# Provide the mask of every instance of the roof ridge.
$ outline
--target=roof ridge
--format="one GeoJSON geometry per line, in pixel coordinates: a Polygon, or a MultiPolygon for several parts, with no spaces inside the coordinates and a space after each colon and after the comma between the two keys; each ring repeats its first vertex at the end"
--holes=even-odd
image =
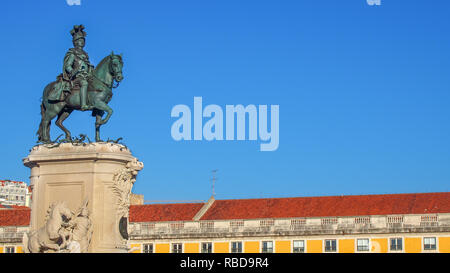
{"type": "Polygon", "coordinates": [[[302,196],[280,197],[276,197],[254,198],[242,198],[220,199],[216,199],[216,203],[218,201],[225,201],[246,200],[264,200],[283,199],[287,199],[306,198],[327,198],[334,197],[332,198],[341,197],[357,197],[362,196],[360,197],[373,196],[393,196],[398,195],[396,196],[405,195],[416,195],[437,194],[441,194],[450,193],[450,192],[428,192],[422,193],[424,192],[420,193],[401,193],[371,194],[365,194],[343,195],[336,195],[314,196],[302,196]]]}
{"type": "Polygon", "coordinates": [[[214,204],[215,200],[215,199],[213,194],[210,198],[202,207],[193,218],[194,221],[202,220],[201,219],[206,212],[207,214],[207,212],[212,205],[214,204]]]}

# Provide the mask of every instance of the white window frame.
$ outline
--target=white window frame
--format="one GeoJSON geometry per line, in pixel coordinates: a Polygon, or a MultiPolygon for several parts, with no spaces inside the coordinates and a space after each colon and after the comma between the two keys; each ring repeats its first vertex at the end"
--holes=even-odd
{"type": "Polygon", "coordinates": [[[244,253],[244,245],[243,241],[231,241],[230,244],[230,253],[244,253]],[[232,244],[235,243],[240,243],[241,245],[241,252],[233,252],[233,248],[232,244]]]}
{"type": "Polygon", "coordinates": [[[171,253],[183,253],[183,248],[184,250],[183,244],[184,243],[171,243],[171,253]],[[177,245],[181,245],[181,252],[177,252],[173,251],[175,250],[174,246],[177,245]]]}
{"type": "Polygon", "coordinates": [[[214,253],[214,251],[213,246],[214,246],[213,242],[209,241],[210,242],[201,242],[200,245],[200,253],[214,253]],[[211,244],[211,252],[203,252],[203,244],[211,244]]]}
{"type": "Polygon", "coordinates": [[[355,250],[356,248],[356,252],[363,252],[361,253],[367,252],[365,253],[370,252],[371,246],[371,242],[370,238],[357,238],[355,241],[356,245],[355,250]],[[367,240],[368,244],[367,242],[367,250],[359,250],[358,248],[359,244],[358,246],[358,241],[360,241],[361,240],[367,240]]]}
{"type": "Polygon", "coordinates": [[[275,253],[275,245],[273,240],[265,240],[261,241],[261,248],[260,252],[263,253],[275,253]],[[263,251],[264,247],[264,243],[267,242],[269,243],[269,241],[272,245],[272,252],[265,252],[263,251]]]}
{"type": "Polygon", "coordinates": [[[388,240],[388,252],[399,253],[403,253],[405,248],[405,241],[404,237],[398,236],[394,236],[396,237],[389,237],[388,240]],[[400,250],[391,250],[391,239],[401,239],[402,241],[402,249],[400,250]]]}
{"type": "Polygon", "coordinates": [[[323,242],[323,249],[324,253],[337,253],[339,248],[338,245],[338,241],[337,239],[324,239],[323,242]],[[327,251],[326,248],[326,241],[332,241],[334,240],[336,243],[336,248],[335,250],[327,251]]]}
{"type": "Polygon", "coordinates": [[[16,253],[16,250],[15,246],[5,246],[5,253],[16,253]],[[7,249],[10,248],[12,249],[12,252],[8,252],[7,249]]]}
{"type": "Polygon", "coordinates": [[[425,235],[422,239],[422,251],[425,252],[438,252],[438,238],[435,236],[426,236],[425,238],[425,235]],[[425,239],[429,239],[427,238],[434,238],[435,242],[435,249],[425,249],[425,239]]]}
{"type": "Polygon", "coordinates": [[[146,254],[153,253],[154,253],[155,249],[154,248],[154,244],[152,243],[143,243],[142,246],[142,253],[148,253],[146,254]],[[150,252],[146,252],[145,250],[145,246],[147,245],[151,245],[151,246],[152,251],[150,252]]]}
{"type": "Polygon", "coordinates": [[[292,253],[306,253],[306,240],[302,239],[294,239],[296,240],[292,240],[292,250],[291,248],[292,253]],[[294,247],[294,242],[295,242],[299,241],[298,242],[302,241],[303,243],[303,252],[294,252],[295,245],[294,247]]]}

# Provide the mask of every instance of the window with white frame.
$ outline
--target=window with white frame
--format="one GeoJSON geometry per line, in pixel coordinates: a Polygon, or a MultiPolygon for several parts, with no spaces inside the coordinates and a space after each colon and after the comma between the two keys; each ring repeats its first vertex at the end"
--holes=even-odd
{"type": "Polygon", "coordinates": [[[262,253],[273,253],[273,241],[263,241],[262,244],[262,253]]]}
{"type": "Polygon", "coordinates": [[[146,253],[153,253],[153,244],[143,244],[143,252],[146,253]]]}
{"type": "Polygon", "coordinates": [[[293,253],[304,253],[305,251],[305,247],[304,240],[294,240],[293,243],[293,253]]]}
{"type": "Polygon", "coordinates": [[[15,253],[15,247],[13,246],[9,246],[5,247],[5,253],[15,253]]]}
{"type": "Polygon", "coordinates": [[[436,238],[434,237],[426,237],[423,239],[424,245],[424,250],[436,250],[436,238]]]}
{"type": "Polygon", "coordinates": [[[328,239],[326,240],[325,241],[325,252],[336,252],[337,247],[337,243],[335,239],[328,239]]]}
{"type": "Polygon", "coordinates": [[[357,251],[369,251],[369,239],[357,239],[357,251]]]}
{"type": "Polygon", "coordinates": [[[210,242],[204,242],[203,244],[202,242],[201,252],[204,253],[212,253],[212,243],[210,242]]]}
{"type": "Polygon", "coordinates": [[[231,245],[231,252],[234,253],[242,253],[242,242],[232,242],[231,245]]]}
{"type": "Polygon", "coordinates": [[[182,253],[182,243],[173,243],[172,246],[172,253],[182,253]]]}
{"type": "Polygon", "coordinates": [[[390,241],[390,250],[393,251],[401,251],[403,249],[403,245],[402,238],[391,238],[390,241]]]}

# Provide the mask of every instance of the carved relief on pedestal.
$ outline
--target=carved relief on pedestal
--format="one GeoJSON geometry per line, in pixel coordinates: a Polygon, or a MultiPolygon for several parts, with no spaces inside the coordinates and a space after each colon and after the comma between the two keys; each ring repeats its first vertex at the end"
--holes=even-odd
{"type": "Polygon", "coordinates": [[[24,244],[27,252],[36,253],[80,253],[87,252],[92,236],[92,222],[89,216],[89,211],[87,207],[88,201],[87,199],[75,213],[68,208],[66,203],[60,201],[52,203],[47,211],[47,215],[44,226],[37,230],[32,231],[24,235],[24,244]]]}
{"type": "Polygon", "coordinates": [[[128,239],[128,234],[127,230],[128,222],[129,211],[131,191],[137,175],[139,171],[143,168],[143,163],[138,161],[136,158],[132,161],[128,162],[126,166],[114,174],[113,180],[113,184],[112,189],[116,196],[116,203],[118,215],[119,223],[119,231],[123,239],[128,239]]]}

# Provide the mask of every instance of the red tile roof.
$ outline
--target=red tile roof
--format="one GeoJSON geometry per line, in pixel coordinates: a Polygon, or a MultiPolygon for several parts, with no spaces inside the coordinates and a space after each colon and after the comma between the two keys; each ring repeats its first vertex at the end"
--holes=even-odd
{"type": "MultiPolygon", "coordinates": [[[[374,195],[336,196],[312,197],[280,198],[250,199],[216,200],[200,220],[258,219],[267,218],[315,217],[352,216],[375,215],[406,214],[450,213],[450,192],[437,193],[394,194],[374,195]]],[[[130,206],[130,222],[182,221],[191,221],[205,203],[184,203],[182,204],[168,204],[134,205],[130,206]]],[[[6,207],[0,205],[0,226],[28,226],[30,219],[30,211],[29,207],[14,206],[6,207]]]]}
{"type": "Polygon", "coordinates": [[[8,208],[0,205],[0,226],[29,226],[30,222],[30,212],[31,212],[30,208],[22,206],[11,206],[11,208],[8,208]]]}
{"type": "Polygon", "coordinates": [[[0,186],[5,186],[6,181],[7,182],[10,182],[16,184],[16,183],[19,184],[25,184],[26,186],[26,183],[21,181],[4,180],[0,180],[0,186]]]}
{"type": "Polygon", "coordinates": [[[400,214],[450,213],[450,192],[442,193],[391,194],[373,195],[337,196],[313,197],[283,198],[251,199],[229,200],[217,200],[202,217],[201,220],[238,219],[283,218],[300,217],[323,217],[377,215],[400,214]]]}
{"type": "Polygon", "coordinates": [[[163,204],[141,205],[131,205],[129,213],[130,222],[143,222],[166,221],[187,221],[191,220],[202,207],[205,204],[201,203],[180,203],[178,204],[163,204]]]}
{"type": "MultiPolygon", "coordinates": [[[[437,193],[393,194],[371,195],[337,196],[284,198],[250,199],[216,200],[203,216],[201,220],[259,219],[265,218],[322,217],[351,216],[405,214],[450,213],[450,192],[437,193]]],[[[130,222],[178,221],[190,221],[202,207],[203,203],[190,203],[186,204],[165,204],[130,206],[130,222]]]]}

